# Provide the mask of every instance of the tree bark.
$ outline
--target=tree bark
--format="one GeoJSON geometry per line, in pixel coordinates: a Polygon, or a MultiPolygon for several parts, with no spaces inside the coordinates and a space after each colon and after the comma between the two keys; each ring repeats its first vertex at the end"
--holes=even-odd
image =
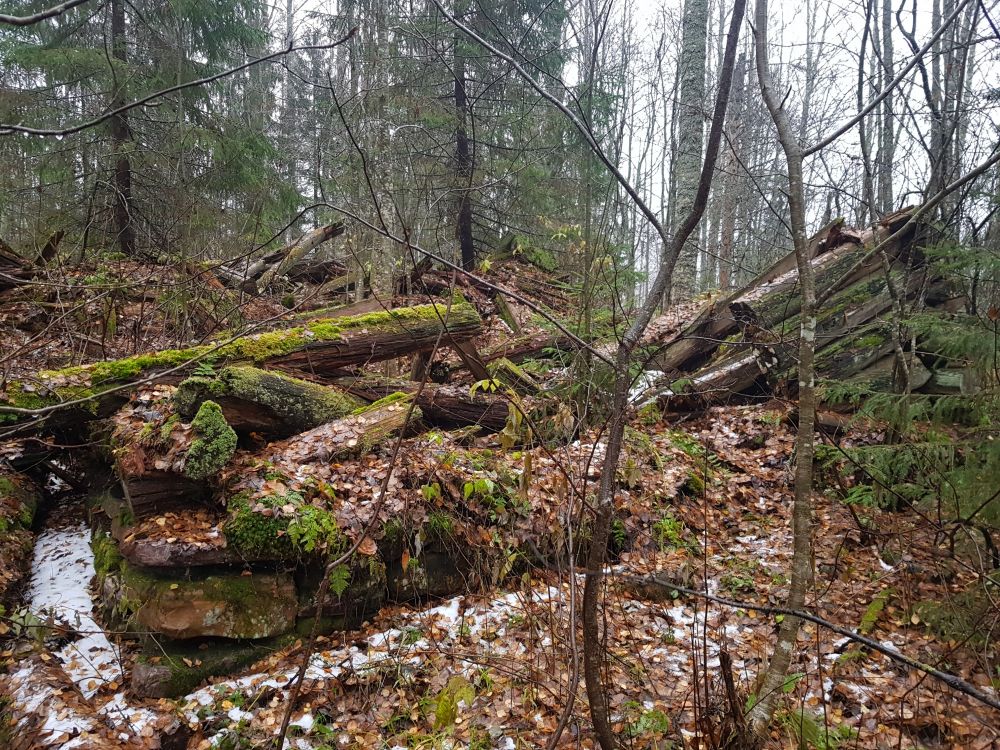
{"type": "MultiPolygon", "coordinates": [[[[113,185],[114,189],[113,204],[114,225],[118,246],[123,255],[130,258],[136,256],[135,235],[133,222],[132,172],[127,145],[133,140],[127,113],[119,113],[109,120],[115,161],[113,185]]],[[[111,0],[111,36],[112,58],[121,64],[121,74],[123,74],[127,58],[125,0],[111,0]]],[[[113,71],[113,92],[109,108],[115,110],[125,105],[125,82],[119,79],[119,73],[113,71]]]]}
{"type": "Polygon", "coordinates": [[[730,110],[728,143],[723,178],[721,214],[721,233],[719,245],[719,288],[725,292],[732,288],[733,268],[733,249],[735,244],[736,220],[739,203],[742,199],[744,179],[742,162],[743,158],[744,102],[745,98],[746,64],[745,56],[741,55],[737,64],[730,110]]]}
{"type": "MultiPolygon", "coordinates": [[[[674,216],[685,217],[689,215],[693,206],[702,164],[702,155],[704,144],[706,53],[708,30],[709,9],[707,0],[684,0],[682,43],[678,65],[680,82],[677,113],[678,147],[674,162],[675,204],[674,216]]],[[[696,287],[696,262],[698,251],[697,237],[681,250],[679,277],[673,286],[682,292],[692,292],[696,287]],[[688,274],[692,278],[689,286],[686,278],[688,274]]]]}
{"type": "MultiPolygon", "coordinates": [[[[802,168],[803,150],[793,130],[783,102],[774,90],[770,74],[767,45],[767,0],[757,0],[755,19],[755,58],[761,93],[777,131],[778,139],[786,158],[789,212],[801,297],[798,378],[798,425],[795,442],[794,499],[792,518],[793,540],[793,557],[790,583],[786,603],[787,609],[802,610],[812,578],[812,493],[816,404],[814,361],[816,329],[816,284],[811,258],[813,251],[806,234],[805,201],[805,186],[802,168]]],[[[757,701],[750,711],[750,723],[757,736],[763,736],[772,718],[776,697],[782,694],[781,688],[791,662],[801,622],[798,617],[788,616],[781,623],[774,652],[765,672],[758,682],[757,701]]]]}
{"type": "MultiPolygon", "coordinates": [[[[475,257],[471,193],[473,169],[473,159],[467,129],[467,122],[470,112],[467,93],[466,58],[461,48],[463,41],[461,33],[456,31],[454,43],[454,91],[456,122],[455,140],[456,144],[456,171],[458,198],[456,233],[459,244],[462,269],[472,271],[475,266],[475,257]]],[[[464,13],[464,6],[460,3],[461,8],[456,11],[460,16],[464,13]]]]}

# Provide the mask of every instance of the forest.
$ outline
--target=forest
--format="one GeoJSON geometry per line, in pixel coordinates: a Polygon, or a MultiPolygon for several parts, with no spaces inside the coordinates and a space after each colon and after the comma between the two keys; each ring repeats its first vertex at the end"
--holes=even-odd
{"type": "Polygon", "coordinates": [[[1000,747],[1000,196],[1000,2],[992,0],[307,0],[0,0],[0,750],[669,750],[868,750],[1000,747]]]}

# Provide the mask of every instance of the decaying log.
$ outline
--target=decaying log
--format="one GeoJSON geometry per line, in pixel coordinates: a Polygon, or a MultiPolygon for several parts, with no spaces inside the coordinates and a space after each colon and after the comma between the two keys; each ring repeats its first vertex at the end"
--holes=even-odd
{"type": "MultiPolygon", "coordinates": [[[[399,432],[406,425],[412,397],[402,392],[392,394],[349,416],[325,424],[294,436],[286,440],[270,444],[261,454],[254,454],[267,460],[274,460],[278,457],[286,464],[300,465],[318,461],[328,462],[350,458],[371,450],[399,432]]],[[[422,412],[419,406],[414,406],[409,422],[416,425],[422,418],[422,412]]]]}
{"type": "Polygon", "coordinates": [[[477,426],[493,433],[504,428],[508,415],[508,402],[503,396],[478,392],[473,395],[467,385],[438,385],[426,382],[421,390],[419,383],[401,380],[375,377],[343,378],[336,381],[337,385],[354,395],[372,401],[383,398],[397,391],[412,395],[421,409],[426,424],[448,429],[469,426],[477,426]]]}
{"type": "Polygon", "coordinates": [[[48,239],[38,255],[38,262],[42,265],[46,265],[57,253],[60,242],[65,234],[65,230],[56,230],[48,239]]]}
{"type": "Polygon", "coordinates": [[[18,286],[24,282],[31,279],[33,274],[33,269],[30,263],[23,258],[0,238],[0,291],[18,286]]]}
{"type": "MultiPolygon", "coordinates": [[[[786,392],[795,392],[797,340],[800,323],[796,313],[767,330],[754,324],[745,324],[742,333],[734,335],[718,347],[716,356],[705,365],[695,370],[682,389],[684,394],[699,396],[707,402],[716,402],[751,388],[764,376],[770,388],[779,388],[786,392]]],[[[887,345],[891,348],[890,328],[886,327],[887,339],[876,342],[871,338],[874,330],[866,326],[891,310],[892,302],[885,276],[880,274],[860,280],[834,295],[817,316],[816,346],[817,350],[817,377],[824,379],[852,377],[873,365],[876,360],[864,356],[850,361],[823,354],[828,349],[850,349],[854,338],[862,339],[866,345],[877,344],[876,352],[884,352],[887,345]]],[[[927,286],[924,275],[918,271],[907,275],[893,271],[894,284],[904,295],[910,295],[927,286]]],[[[876,373],[872,373],[873,382],[881,382],[876,373]]]]}
{"type": "Polygon", "coordinates": [[[273,437],[287,437],[344,416],[363,406],[365,402],[337,389],[292,377],[279,372],[268,371],[248,366],[233,366],[222,369],[216,376],[194,376],[182,382],[172,398],[179,414],[185,419],[191,419],[205,400],[210,399],[219,404],[227,422],[239,435],[258,433],[273,437]]]}
{"type": "Polygon", "coordinates": [[[350,317],[314,320],[294,327],[244,337],[223,345],[202,345],[183,350],[170,350],[140,355],[125,359],[38,373],[34,376],[7,382],[0,394],[0,421],[17,422],[31,416],[17,413],[17,409],[34,410],[84,398],[87,403],[73,415],[78,420],[109,413],[108,408],[121,403],[121,397],[108,394],[109,389],[159,375],[173,368],[190,369],[192,361],[207,358],[216,365],[248,363],[302,372],[324,377],[342,374],[342,368],[394,358],[433,348],[439,341],[444,346],[452,346],[472,338],[481,331],[482,321],[473,307],[465,302],[448,305],[432,304],[350,317]]]}
{"type": "MultiPolygon", "coordinates": [[[[884,392],[892,392],[897,385],[902,385],[896,383],[897,355],[893,352],[861,370],[850,378],[851,384],[871,391],[884,392]]],[[[913,391],[922,388],[931,380],[934,375],[916,356],[909,352],[905,354],[909,378],[909,389],[913,391]]]]}
{"type": "MultiPolygon", "coordinates": [[[[651,366],[668,373],[692,372],[709,360],[720,344],[742,328],[750,325],[767,330],[799,313],[798,275],[793,263],[787,256],[740,289],[709,306],[675,338],[663,344],[664,349],[651,359],[651,366]]],[[[815,253],[813,264],[816,279],[817,293],[821,296],[833,294],[875,274],[881,267],[881,258],[877,255],[858,264],[866,250],[885,239],[904,224],[910,214],[903,212],[888,218],[888,222],[877,228],[860,233],[845,232],[838,221],[817,233],[809,242],[815,253]]],[[[908,236],[888,244],[885,251],[890,260],[901,259],[910,246],[912,237],[908,236]]]]}
{"type": "MultiPolygon", "coordinates": [[[[245,272],[230,266],[222,266],[217,269],[217,274],[227,285],[249,291],[257,291],[258,287],[265,287],[271,283],[279,276],[289,272],[295,264],[320,245],[346,232],[346,225],[342,222],[335,222],[310,231],[297,238],[282,248],[264,256],[249,266],[245,272]]],[[[344,273],[347,269],[343,268],[338,275],[344,273]]]]}
{"type": "Polygon", "coordinates": [[[982,386],[981,377],[972,367],[967,368],[948,368],[934,371],[921,388],[922,392],[933,394],[950,395],[973,395],[979,392],[982,386]]]}
{"type": "Polygon", "coordinates": [[[169,511],[181,511],[202,505],[209,505],[210,495],[207,485],[202,482],[190,479],[182,474],[169,471],[155,470],[138,473],[131,473],[126,469],[119,467],[120,483],[125,500],[134,519],[140,519],[169,511]]]}
{"type": "Polygon", "coordinates": [[[542,333],[525,335],[510,339],[499,345],[485,351],[482,359],[487,363],[500,359],[506,359],[515,363],[519,363],[532,359],[542,358],[548,356],[553,352],[575,350],[576,344],[569,337],[559,334],[542,333]]]}

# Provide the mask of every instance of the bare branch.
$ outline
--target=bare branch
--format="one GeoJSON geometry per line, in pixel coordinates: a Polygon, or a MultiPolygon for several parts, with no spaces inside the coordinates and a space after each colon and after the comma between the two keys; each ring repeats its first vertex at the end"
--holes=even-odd
{"type": "Polygon", "coordinates": [[[962,0],[942,23],[940,27],[923,46],[918,50],[895,78],[865,107],[856,115],[820,141],[808,147],[803,149],[803,157],[808,157],[827,147],[857,125],[858,121],[872,112],[907,77],[910,72],[939,39],[972,0],[962,0]]]}
{"type": "Polygon", "coordinates": [[[343,37],[329,44],[313,45],[289,46],[268,55],[254,59],[216,74],[166,88],[150,94],[137,100],[105,113],[96,118],[74,126],[62,129],[48,129],[12,124],[0,123],[0,136],[18,133],[39,136],[62,136],[71,135],[93,127],[137,107],[145,105],[155,100],[176,92],[190,88],[199,87],[232,75],[262,63],[282,57],[293,52],[309,50],[326,50],[334,48],[349,41],[357,32],[356,26],[343,37]]]}
{"type": "Polygon", "coordinates": [[[55,17],[60,15],[68,10],[88,2],[90,0],[68,0],[68,1],[28,16],[16,16],[4,14],[0,14],[0,24],[4,24],[19,27],[29,26],[49,18],[55,17]]]}

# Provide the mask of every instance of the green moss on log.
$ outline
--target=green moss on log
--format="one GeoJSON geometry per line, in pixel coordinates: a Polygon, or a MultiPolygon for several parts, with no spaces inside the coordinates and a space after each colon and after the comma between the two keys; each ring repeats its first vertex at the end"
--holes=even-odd
{"type": "Polygon", "coordinates": [[[393,404],[408,402],[411,398],[411,394],[397,391],[373,402],[354,409],[351,413],[352,416],[361,415],[381,408],[393,404]]]}
{"type": "Polygon", "coordinates": [[[232,398],[258,405],[273,413],[297,432],[306,430],[349,414],[363,404],[361,400],[336,389],[275,372],[248,366],[231,366],[222,370],[216,378],[194,376],[181,383],[173,397],[175,405],[182,414],[191,415],[204,399],[232,398]]]}
{"type": "MultiPolygon", "coordinates": [[[[447,321],[452,325],[478,324],[480,319],[475,309],[467,303],[455,303],[450,308],[442,304],[428,304],[362,315],[311,321],[299,326],[247,336],[221,346],[209,344],[142,354],[127,358],[36,373],[32,378],[8,382],[0,396],[0,422],[21,419],[19,414],[4,411],[4,406],[33,410],[71,401],[95,398],[114,386],[134,379],[141,375],[187,365],[204,358],[213,362],[230,363],[248,362],[258,364],[325,342],[336,342],[355,334],[374,335],[407,332],[409,324],[447,321]]],[[[92,402],[85,406],[94,413],[98,406],[92,402]]]]}
{"type": "Polygon", "coordinates": [[[227,423],[220,407],[216,402],[209,400],[202,404],[192,422],[193,431],[197,437],[191,444],[186,455],[184,472],[190,478],[196,480],[206,479],[218,473],[234,455],[237,444],[237,435],[227,423]]]}

